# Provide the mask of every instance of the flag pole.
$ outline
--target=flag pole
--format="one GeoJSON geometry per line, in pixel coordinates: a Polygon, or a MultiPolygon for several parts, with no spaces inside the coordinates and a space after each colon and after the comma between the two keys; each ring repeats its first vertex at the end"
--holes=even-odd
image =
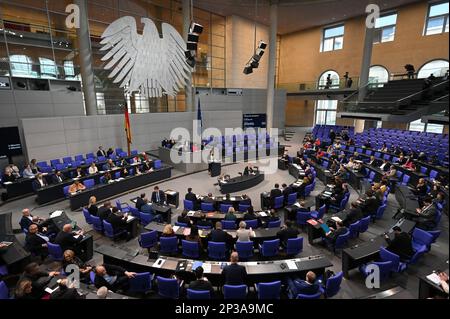
{"type": "Polygon", "coordinates": [[[127,142],[127,146],[128,156],[131,156],[131,130],[129,118],[128,108],[126,104],[124,106],[124,112],[125,118],[124,125],[126,136],[127,142]]]}

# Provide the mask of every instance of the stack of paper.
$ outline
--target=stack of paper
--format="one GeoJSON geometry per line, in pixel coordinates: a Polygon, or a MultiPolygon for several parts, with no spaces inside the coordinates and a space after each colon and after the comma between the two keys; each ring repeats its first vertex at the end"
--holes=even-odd
{"type": "Polygon", "coordinates": [[[62,215],[63,211],[59,210],[57,210],[53,212],[50,216],[50,218],[54,218],[58,217],[62,215]]]}
{"type": "Polygon", "coordinates": [[[267,213],[263,211],[262,211],[258,214],[262,217],[266,217],[267,215],[267,213]]]}
{"type": "Polygon", "coordinates": [[[209,263],[204,263],[202,266],[203,270],[204,268],[204,273],[211,273],[211,266],[213,266],[209,263]]]}
{"type": "Polygon", "coordinates": [[[331,217],[332,220],[336,222],[341,222],[342,220],[338,217],[336,216],[331,217]]]}
{"type": "Polygon", "coordinates": [[[176,232],[177,232],[177,230],[181,227],[179,226],[173,226],[173,231],[176,232]]]}
{"type": "Polygon", "coordinates": [[[187,217],[188,215],[190,217],[195,215],[195,211],[190,211],[187,213],[187,217]]]}
{"type": "Polygon", "coordinates": [[[294,260],[290,260],[286,261],[286,263],[289,269],[292,270],[297,270],[298,268],[294,260]]]}
{"type": "Polygon", "coordinates": [[[427,279],[428,279],[437,285],[441,284],[440,283],[440,278],[438,274],[437,273],[433,273],[429,275],[428,274],[427,279]]]}
{"type": "Polygon", "coordinates": [[[152,267],[159,268],[161,268],[163,265],[165,261],[165,259],[158,258],[155,262],[152,267]]]}

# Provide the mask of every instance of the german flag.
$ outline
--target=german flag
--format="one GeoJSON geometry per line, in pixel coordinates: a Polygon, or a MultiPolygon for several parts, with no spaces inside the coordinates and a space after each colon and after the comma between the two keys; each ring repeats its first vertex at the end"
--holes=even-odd
{"type": "Polygon", "coordinates": [[[132,138],[130,122],[129,117],[128,108],[126,105],[124,108],[124,113],[125,117],[124,126],[128,144],[132,144],[132,138]]]}

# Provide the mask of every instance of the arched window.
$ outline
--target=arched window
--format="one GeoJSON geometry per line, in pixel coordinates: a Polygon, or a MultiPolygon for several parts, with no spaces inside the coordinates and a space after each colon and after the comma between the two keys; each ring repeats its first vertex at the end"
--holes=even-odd
{"type": "Polygon", "coordinates": [[[10,61],[12,76],[27,77],[34,77],[36,76],[35,72],[32,71],[32,61],[28,56],[24,55],[11,55],[10,57],[10,61]]]}
{"type": "Polygon", "coordinates": [[[430,74],[432,74],[437,77],[444,76],[446,72],[449,68],[449,62],[445,60],[433,60],[423,65],[418,72],[418,78],[426,78],[430,76],[430,74]]]}
{"type": "Polygon", "coordinates": [[[374,65],[376,66],[371,66],[369,70],[369,83],[387,83],[389,79],[389,74],[388,70],[384,67],[379,65],[374,65]]]}
{"type": "Polygon", "coordinates": [[[323,72],[319,79],[319,83],[318,88],[321,89],[338,89],[339,87],[340,81],[339,74],[336,72],[332,70],[328,70],[328,71],[323,72]],[[331,79],[331,85],[327,84],[327,79],[329,75],[331,79]]]}
{"type": "Polygon", "coordinates": [[[41,78],[57,78],[57,68],[55,63],[53,60],[46,58],[39,57],[40,68],[41,74],[41,78]]]}

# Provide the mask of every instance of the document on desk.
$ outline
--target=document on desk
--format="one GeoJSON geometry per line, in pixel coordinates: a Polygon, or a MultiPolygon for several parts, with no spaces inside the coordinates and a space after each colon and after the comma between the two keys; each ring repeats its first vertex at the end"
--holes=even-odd
{"type": "Polygon", "coordinates": [[[176,195],[176,191],[166,191],[166,193],[172,196],[176,195]]]}
{"type": "Polygon", "coordinates": [[[2,184],[6,185],[10,185],[13,183],[11,182],[7,181],[9,182],[5,182],[2,184]]]}
{"type": "Polygon", "coordinates": [[[78,239],[83,236],[79,234],[77,235],[72,236],[76,239],[78,239]]]}
{"type": "Polygon", "coordinates": [[[188,215],[190,217],[195,215],[195,211],[190,211],[187,213],[187,217],[188,215]]]}
{"type": "Polygon", "coordinates": [[[159,258],[154,262],[155,263],[151,266],[157,268],[161,268],[165,262],[165,259],[159,258]]]}
{"type": "Polygon", "coordinates": [[[204,271],[204,273],[211,273],[211,269],[212,267],[211,263],[203,263],[202,267],[204,271]]]}
{"type": "Polygon", "coordinates": [[[286,263],[288,267],[289,270],[297,270],[298,268],[295,261],[293,260],[289,260],[287,261],[286,262],[286,263]]]}
{"type": "Polygon", "coordinates": [[[299,202],[296,202],[293,206],[299,207],[300,208],[301,207],[299,202]]]}
{"type": "Polygon", "coordinates": [[[331,217],[332,220],[336,222],[342,222],[342,221],[339,217],[335,216],[331,217]]]}
{"type": "Polygon", "coordinates": [[[249,266],[256,266],[259,264],[256,262],[247,262],[246,265],[249,266]]]}
{"type": "Polygon", "coordinates": [[[129,222],[135,218],[134,216],[130,215],[128,215],[127,218],[127,222],[129,222]]]}
{"type": "Polygon", "coordinates": [[[59,286],[55,286],[57,287],[53,289],[49,287],[45,288],[45,292],[49,293],[47,294],[52,294],[54,292],[58,289],[59,289],[59,286]]]}
{"type": "Polygon", "coordinates": [[[236,197],[230,197],[231,202],[232,201],[235,201],[236,199],[236,197]]]}
{"type": "Polygon", "coordinates": [[[179,226],[173,226],[173,231],[176,232],[177,232],[177,230],[181,227],[179,226]]]}
{"type": "Polygon", "coordinates": [[[266,217],[267,215],[268,214],[264,211],[262,211],[258,214],[262,217],[266,217]]]}
{"type": "Polygon", "coordinates": [[[440,283],[440,278],[438,274],[437,273],[433,273],[429,275],[426,278],[434,283],[434,284],[439,285],[440,283]]]}
{"type": "Polygon", "coordinates": [[[54,211],[52,214],[51,212],[50,218],[54,218],[58,217],[62,215],[63,211],[59,210],[54,211]]]}

